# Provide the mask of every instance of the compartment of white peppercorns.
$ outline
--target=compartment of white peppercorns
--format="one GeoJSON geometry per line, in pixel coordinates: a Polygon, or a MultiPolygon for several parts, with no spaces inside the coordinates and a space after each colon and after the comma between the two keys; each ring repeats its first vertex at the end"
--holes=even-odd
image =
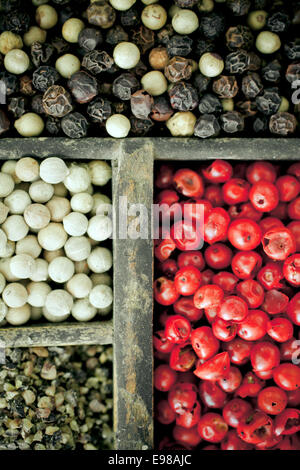
{"type": "Polygon", "coordinates": [[[299,0],[165,0],[160,3],[156,0],[35,0],[24,2],[17,0],[0,1],[0,78],[2,85],[0,102],[4,104],[0,112],[0,135],[5,137],[16,136],[32,137],[42,135],[76,138],[109,135],[115,138],[131,136],[195,136],[201,138],[224,136],[299,136],[300,24],[299,0]]]}
{"type": "Polygon", "coordinates": [[[41,161],[31,157],[24,157],[17,161],[11,160],[2,163],[0,177],[0,324],[17,326],[32,322],[61,322],[68,320],[81,322],[110,317],[112,310],[113,296],[111,272],[112,268],[112,252],[111,248],[112,222],[110,215],[111,210],[111,186],[112,168],[106,161],[97,160],[82,162],[70,162],[58,157],[50,157],[41,161]]]}
{"type": "Polygon", "coordinates": [[[112,390],[112,370],[113,350],[111,346],[95,346],[65,347],[49,347],[17,348],[5,350],[5,362],[0,368],[0,450],[105,450],[113,448],[112,411],[113,407],[112,390]]]}

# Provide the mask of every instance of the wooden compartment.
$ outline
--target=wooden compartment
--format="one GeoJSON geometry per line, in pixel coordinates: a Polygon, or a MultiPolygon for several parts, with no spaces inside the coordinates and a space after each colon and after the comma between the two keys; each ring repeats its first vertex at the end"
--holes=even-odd
{"type": "MultiPolygon", "coordinates": [[[[114,410],[115,448],[127,450],[149,449],[153,448],[153,387],[152,329],[153,309],[152,293],[153,271],[153,246],[151,238],[145,239],[113,239],[114,275],[114,305],[112,321],[92,321],[88,323],[76,323],[48,324],[19,327],[0,328],[0,343],[10,347],[93,344],[114,344],[114,410]]],[[[221,158],[227,160],[268,160],[280,162],[287,161],[296,161],[300,159],[299,139],[241,139],[231,138],[202,141],[194,139],[158,138],[143,138],[122,140],[90,138],[79,140],[73,140],[61,138],[40,138],[36,139],[0,139],[0,160],[18,159],[25,156],[44,158],[51,156],[58,156],[68,160],[88,160],[99,159],[111,161],[113,172],[112,186],[113,200],[118,219],[118,205],[119,197],[126,196],[129,204],[143,204],[148,210],[148,230],[151,234],[151,206],[153,202],[153,178],[155,161],[194,162],[221,158]]]]}

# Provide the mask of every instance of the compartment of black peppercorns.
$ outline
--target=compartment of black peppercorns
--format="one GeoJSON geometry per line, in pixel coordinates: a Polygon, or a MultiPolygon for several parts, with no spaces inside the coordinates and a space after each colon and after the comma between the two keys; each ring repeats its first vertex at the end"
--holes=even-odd
{"type": "Polygon", "coordinates": [[[1,137],[18,136],[66,136],[72,138],[91,136],[111,136],[117,138],[132,136],[196,136],[202,138],[222,136],[299,136],[300,94],[300,39],[299,35],[300,1],[236,0],[170,0],[159,3],[149,0],[102,0],[98,1],[60,0],[33,0],[25,4],[17,0],[2,0],[0,4],[0,103],[0,133],[1,137]]]}

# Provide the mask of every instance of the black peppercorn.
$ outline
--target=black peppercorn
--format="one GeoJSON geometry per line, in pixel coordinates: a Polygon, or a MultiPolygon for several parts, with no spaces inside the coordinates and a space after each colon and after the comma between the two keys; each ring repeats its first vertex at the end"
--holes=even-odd
{"type": "Polygon", "coordinates": [[[204,114],[196,121],[194,129],[194,135],[201,138],[206,138],[215,137],[219,134],[220,130],[220,126],[217,117],[212,114],[204,114]]]}
{"type": "Polygon", "coordinates": [[[260,78],[259,74],[255,73],[252,73],[242,78],[242,90],[244,94],[247,99],[252,99],[256,98],[256,96],[260,94],[263,89],[263,85],[260,78]]]}
{"type": "Polygon", "coordinates": [[[300,59],[300,41],[299,39],[292,42],[289,42],[284,45],[284,52],[288,59],[292,60],[296,60],[300,59]]]}
{"type": "Polygon", "coordinates": [[[108,52],[102,51],[94,50],[87,53],[83,58],[82,62],[82,66],[90,72],[95,75],[99,74],[99,73],[107,71],[113,66],[114,62],[113,58],[109,56],[108,52]]]}
{"type": "Polygon", "coordinates": [[[132,114],[136,117],[140,119],[147,119],[151,111],[154,101],[153,97],[147,92],[144,90],[139,90],[133,94],[132,95],[130,101],[132,114]]]}
{"type": "Polygon", "coordinates": [[[32,78],[30,76],[26,75],[25,75],[20,78],[20,92],[25,95],[29,96],[33,96],[36,92],[33,88],[32,78]]]}
{"type": "Polygon", "coordinates": [[[54,85],[47,90],[43,96],[43,106],[45,113],[51,116],[59,118],[65,116],[72,111],[73,108],[70,95],[62,86],[54,85]]]}
{"type": "Polygon", "coordinates": [[[277,113],[281,104],[281,97],[278,92],[278,88],[269,88],[264,90],[264,93],[260,96],[256,97],[256,102],[258,110],[262,113],[268,116],[277,113]]]}
{"type": "Polygon", "coordinates": [[[167,52],[169,57],[179,56],[184,57],[188,56],[191,52],[193,47],[193,40],[187,36],[175,35],[174,35],[167,41],[166,46],[167,52]]]}
{"type": "Polygon", "coordinates": [[[249,58],[247,51],[240,49],[238,50],[233,52],[227,55],[225,61],[225,67],[228,72],[234,74],[241,74],[248,70],[249,58]]]}
{"type": "Polygon", "coordinates": [[[23,34],[28,31],[30,23],[30,15],[27,13],[23,11],[19,10],[15,10],[8,13],[7,14],[5,18],[5,28],[6,30],[11,31],[18,34],[23,34]]]}
{"type": "Polygon", "coordinates": [[[72,0],[52,0],[53,3],[55,3],[59,5],[64,5],[70,2],[72,0]]]}
{"type": "Polygon", "coordinates": [[[198,95],[196,90],[191,84],[183,82],[178,82],[172,86],[169,90],[169,95],[172,108],[181,111],[191,111],[197,107],[198,103],[198,95]]]}
{"type": "Polygon", "coordinates": [[[247,70],[250,71],[257,71],[260,69],[261,65],[261,61],[260,57],[256,54],[254,52],[250,51],[249,53],[248,51],[248,65],[247,70]]]}
{"type": "Polygon", "coordinates": [[[242,25],[238,25],[229,28],[226,33],[226,37],[227,47],[231,50],[239,49],[243,49],[248,51],[252,46],[254,40],[253,35],[249,27],[242,25]]]}
{"type": "Polygon", "coordinates": [[[10,122],[5,113],[0,108],[0,135],[1,135],[8,131],[10,127],[10,122]]]}
{"type": "Polygon", "coordinates": [[[207,77],[200,73],[198,73],[195,77],[194,81],[193,83],[199,94],[201,94],[207,90],[211,81],[212,80],[208,77],[207,77]]]}
{"type": "Polygon", "coordinates": [[[224,114],[220,116],[221,127],[225,132],[230,134],[233,133],[240,132],[244,130],[244,117],[237,111],[231,111],[224,114]]]}
{"type": "Polygon", "coordinates": [[[112,91],[115,96],[120,99],[125,101],[130,100],[132,94],[139,89],[140,85],[139,82],[135,76],[131,73],[123,73],[114,80],[112,87],[112,91]]]}
{"type": "Polygon", "coordinates": [[[128,41],[129,35],[128,37],[128,33],[119,25],[117,25],[112,28],[108,30],[105,41],[112,46],[116,46],[119,43],[128,41]]]}
{"type": "Polygon", "coordinates": [[[215,12],[210,13],[201,15],[200,19],[199,28],[200,32],[204,37],[208,39],[213,40],[217,39],[223,33],[225,29],[225,19],[223,15],[215,12]]]}
{"type": "Polygon", "coordinates": [[[253,9],[256,10],[265,10],[265,9],[267,6],[269,0],[254,0],[253,5],[253,9]]]}
{"type": "Polygon", "coordinates": [[[263,79],[269,82],[276,83],[280,82],[281,76],[281,70],[282,68],[280,63],[278,60],[274,60],[263,67],[261,73],[263,79]]]}
{"type": "Polygon", "coordinates": [[[91,101],[98,93],[98,85],[97,80],[86,72],[80,71],[72,75],[68,82],[68,86],[72,94],[77,102],[81,104],[87,103],[91,101]]]}
{"type": "Polygon", "coordinates": [[[129,9],[121,12],[120,17],[120,21],[123,27],[132,27],[137,26],[140,22],[140,15],[138,11],[134,6],[129,9]]]}
{"type": "Polygon", "coordinates": [[[300,62],[296,63],[294,63],[289,65],[286,72],[286,78],[288,81],[288,82],[292,83],[298,80],[300,80],[300,62]]]}
{"type": "Polygon", "coordinates": [[[31,57],[33,64],[37,67],[38,67],[42,65],[47,65],[53,57],[55,51],[54,47],[50,44],[46,43],[42,44],[38,42],[34,42],[31,46],[31,57]]]}
{"type": "Polygon", "coordinates": [[[68,137],[73,138],[81,138],[87,135],[88,126],[88,122],[82,114],[78,112],[74,112],[67,115],[61,121],[61,127],[63,131],[68,137]]]}
{"type": "Polygon", "coordinates": [[[192,66],[189,60],[183,57],[177,56],[173,57],[165,68],[165,75],[170,82],[175,83],[183,80],[187,80],[191,77],[192,73],[192,66]]]}
{"type": "Polygon", "coordinates": [[[51,135],[58,135],[61,129],[61,121],[60,119],[49,116],[46,121],[45,126],[47,132],[51,135]]]}
{"type": "Polygon", "coordinates": [[[104,0],[99,0],[90,4],[87,10],[87,16],[89,23],[104,29],[110,28],[114,23],[116,19],[116,12],[110,4],[104,0]]]}
{"type": "Polygon", "coordinates": [[[259,134],[265,133],[268,129],[268,119],[267,117],[263,115],[260,115],[256,117],[253,123],[253,129],[255,133],[261,133],[259,134]]]}
{"type": "Polygon", "coordinates": [[[167,46],[167,44],[170,39],[174,34],[174,32],[173,28],[171,24],[168,24],[157,33],[157,37],[158,43],[162,45],[167,46]]]}
{"type": "Polygon", "coordinates": [[[7,13],[13,9],[17,9],[20,5],[20,0],[1,0],[0,5],[0,11],[7,13]]]}
{"type": "Polygon", "coordinates": [[[60,37],[55,37],[51,42],[52,45],[56,51],[57,54],[60,55],[65,53],[69,51],[70,49],[70,44],[60,37]]]}
{"type": "Polygon", "coordinates": [[[131,127],[131,131],[133,134],[141,137],[147,134],[153,126],[154,124],[151,119],[139,119],[133,116],[130,119],[131,127]]]}
{"type": "Polygon", "coordinates": [[[237,110],[241,113],[244,118],[251,117],[255,116],[257,113],[257,107],[255,102],[249,100],[247,101],[239,102],[236,104],[237,110]]]}
{"type": "Polygon", "coordinates": [[[154,98],[154,102],[150,115],[151,118],[156,121],[161,122],[167,121],[173,114],[174,112],[169,103],[169,100],[166,99],[166,97],[161,95],[162,96],[159,96],[154,98]]]}
{"type": "Polygon", "coordinates": [[[223,75],[213,82],[213,91],[221,98],[234,98],[237,94],[239,89],[237,83],[235,76],[225,76],[223,75]]]}
{"type": "Polygon", "coordinates": [[[243,16],[247,14],[248,13],[251,6],[251,0],[227,0],[226,3],[227,6],[235,16],[243,16]]]}
{"type": "Polygon", "coordinates": [[[223,109],[221,102],[218,97],[210,93],[207,93],[201,97],[199,103],[199,110],[201,114],[213,114],[211,113],[217,114],[222,113],[223,109]]]}
{"type": "Polygon", "coordinates": [[[145,54],[148,50],[154,46],[155,40],[154,32],[148,28],[143,25],[141,25],[138,29],[133,31],[131,36],[132,42],[138,46],[142,53],[143,54],[145,54]]]}
{"type": "Polygon", "coordinates": [[[16,93],[19,89],[19,82],[18,77],[6,71],[2,71],[4,72],[0,72],[0,81],[5,83],[5,87],[6,95],[9,96],[14,93],[16,93]]]}
{"type": "Polygon", "coordinates": [[[22,96],[16,96],[18,97],[13,97],[8,100],[8,107],[7,105],[8,112],[12,114],[15,119],[17,119],[23,115],[26,112],[27,102],[26,98],[22,96]]]}
{"type": "Polygon", "coordinates": [[[271,133],[283,136],[287,136],[289,134],[293,134],[295,131],[297,125],[297,121],[294,115],[291,114],[286,112],[279,112],[279,113],[272,115],[269,124],[269,128],[271,133]]]}
{"type": "Polygon", "coordinates": [[[138,77],[141,77],[147,73],[148,69],[146,65],[141,61],[139,61],[137,65],[137,66],[130,70],[138,77]]]}
{"type": "Polygon", "coordinates": [[[268,29],[275,33],[281,33],[286,32],[290,25],[290,19],[288,15],[284,13],[280,12],[275,12],[275,13],[268,17],[267,24],[268,29]]]}
{"type": "Polygon", "coordinates": [[[99,97],[96,98],[96,99],[90,102],[87,108],[87,114],[91,117],[91,121],[101,123],[107,120],[112,114],[112,109],[110,101],[106,99],[99,97]]]}
{"type": "Polygon", "coordinates": [[[43,101],[43,95],[39,94],[33,97],[31,101],[31,105],[32,111],[38,114],[44,114],[43,101]]]}
{"type": "MultiPolygon", "coordinates": [[[[200,57],[205,53],[210,52],[214,52],[215,50],[215,45],[213,41],[201,39],[198,39],[195,46],[195,53],[200,57]]],[[[181,55],[183,54],[178,54],[181,55]]]]}
{"type": "Polygon", "coordinates": [[[78,42],[79,46],[83,51],[88,52],[95,50],[98,46],[102,44],[103,40],[102,36],[101,31],[95,28],[84,28],[80,33],[78,38],[78,42]]]}
{"type": "Polygon", "coordinates": [[[33,86],[38,90],[44,92],[51,86],[55,84],[59,80],[60,76],[56,69],[50,66],[42,66],[38,68],[38,69],[34,71],[32,79],[33,86]]]}

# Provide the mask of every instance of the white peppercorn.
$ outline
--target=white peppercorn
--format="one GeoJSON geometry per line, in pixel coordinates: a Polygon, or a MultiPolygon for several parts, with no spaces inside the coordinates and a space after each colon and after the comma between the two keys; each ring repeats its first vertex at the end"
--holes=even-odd
{"type": "Polygon", "coordinates": [[[74,55],[72,54],[64,54],[64,55],[60,57],[56,60],[55,67],[56,69],[62,77],[69,79],[72,75],[79,71],[81,67],[81,63],[79,59],[74,55]]]}
{"type": "Polygon", "coordinates": [[[201,56],[199,63],[199,69],[202,74],[207,77],[212,78],[210,77],[215,77],[221,74],[224,68],[224,62],[222,58],[217,54],[215,53],[207,52],[201,56]]]}
{"type": "Polygon", "coordinates": [[[58,16],[56,11],[52,6],[48,5],[45,4],[38,7],[36,11],[36,21],[41,28],[47,30],[52,28],[57,24],[58,20],[58,16]]]}
{"type": "Polygon", "coordinates": [[[14,49],[22,49],[23,45],[23,43],[22,39],[19,35],[14,33],[11,31],[4,31],[0,36],[0,54],[1,52],[4,56],[5,55],[10,51],[14,49]]]}
{"type": "Polygon", "coordinates": [[[10,194],[10,195],[5,198],[4,202],[8,209],[11,214],[19,214],[19,215],[23,214],[27,206],[31,204],[31,200],[27,192],[23,190],[17,189],[10,194]]]}
{"type": "Polygon", "coordinates": [[[26,305],[23,306],[18,308],[9,308],[7,314],[5,318],[8,323],[12,325],[17,326],[27,323],[30,318],[31,313],[30,306],[26,304],[26,305]]]}
{"type": "Polygon", "coordinates": [[[91,304],[92,305],[98,309],[99,308],[106,308],[111,306],[113,301],[113,293],[111,287],[110,287],[106,285],[96,285],[98,286],[93,287],[89,295],[89,300],[91,304]]]}
{"type": "Polygon", "coordinates": [[[73,306],[73,298],[69,293],[61,289],[57,289],[52,291],[47,295],[45,303],[45,307],[48,312],[55,317],[60,317],[66,315],[70,313],[73,306]]]}
{"type": "Polygon", "coordinates": [[[23,39],[24,43],[27,47],[31,47],[34,42],[38,42],[42,44],[45,43],[47,36],[47,32],[37,26],[33,26],[24,34],[23,39]]]}
{"type": "Polygon", "coordinates": [[[35,113],[26,113],[19,118],[19,119],[15,121],[14,126],[20,135],[24,137],[36,137],[40,135],[43,131],[45,126],[43,119],[39,115],[35,113]]]}
{"type": "Polygon", "coordinates": [[[84,299],[80,299],[75,302],[72,308],[72,316],[78,321],[89,321],[95,317],[97,313],[97,309],[90,304],[88,299],[84,299]]]}
{"type": "Polygon", "coordinates": [[[77,273],[69,280],[66,286],[68,292],[76,298],[84,298],[88,297],[93,287],[93,284],[91,280],[86,274],[82,273],[77,273]]]}
{"type": "Polygon", "coordinates": [[[113,53],[113,57],[116,65],[122,69],[132,69],[137,65],[140,60],[140,52],[137,46],[130,42],[120,42],[114,49],[113,53]]]}
{"type": "Polygon", "coordinates": [[[22,239],[28,234],[29,228],[24,219],[21,215],[10,215],[2,225],[2,229],[3,229],[8,239],[9,240],[14,241],[18,241],[22,239]]]}
{"type": "Polygon", "coordinates": [[[30,157],[25,157],[17,161],[17,163],[15,169],[16,174],[18,178],[22,181],[27,182],[31,182],[35,181],[39,179],[39,166],[38,162],[34,159],[30,157]]]}
{"type": "Polygon", "coordinates": [[[94,204],[94,201],[93,196],[85,192],[81,193],[77,193],[73,196],[72,197],[70,202],[72,210],[75,212],[79,212],[85,214],[89,213],[92,209],[94,204]]]}
{"type": "Polygon", "coordinates": [[[8,174],[0,172],[0,197],[6,197],[11,194],[14,189],[15,184],[13,179],[12,176],[8,175],[8,174]]]}
{"type": "Polygon", "coordinates": [[[199,22],[197,14],[191,10],[185,9],[181,9],[173,16],[172,21],[172,25],[174,30],[179,34],[190,34],[197,30],[199,26],[199,22]]]}
{"type": "Polygon", "coordinates": [[[196,116],[192,112],[189,111],[185,112],[178,112],[174,114],[171,118],[169,118],[166,124],[170,132],[174,136],[192,136],[194,132],[194,129],[196,121],[196,116]]]}
{"type": "Polygon", "coordinates": [[[26,289],[22,284],[18,283],[9,283],[11,284],[7,284],[7,285],[3,291],[2,296],[3,300],[8,307],[13,308],[18,308],[24,306],[26,303],[28,298],[28,294],[26,289]]]}
{"type": "Polygon", "coordinates": [[[26,208],[24,212],[24,218],[26,223],[30,228],[34,230],[38,230],[42,229],[48,225],[50,221],[50,214],[49,209],[45,206],[41,204],[31,204],[26,207],[26,208]]]}
{"type": "Polygon", "coordinates": [[[83,21],[77,18],[70,18],[63,24],[62,31],[62,35],[64,39],[68,42],[73,43],[77,43],[80,32],[84,29],[85,26],[83,21]]]}
{"type": "Polygon", "coordinates": [[[12,275],[19,279],[29,279],[32,274],[34,270],[35,261],[30,255],[24,254],[20,254],[12,257],[10,261],[10,268],[12,275]]]}
{"type": "Polygon", "coordinates": [[[81,261],[86,260],[89,256],[91,252],[91,245],[89,241],[86,237],[82,236],[80,237],[70,237],[65,244],[64,248],[65,250],[66,256],[72,260],[73,261],[81,261]]]}
{"type": "Polygon", "coordinates": [[[87,262],[90,269],[95,273],[103,273],[110,270],[112,266],[112,254],[110,250],[104,247],[96,247],[90,254],[87,259],[87,262]]]}
{"type": "Polygon", "coordinates": [[[268,31],[263,31],[257,36],[256,41],[256,47],[261,53],[266,54],[272,54],[279,50],[281,46],[281,41],[279,36],[275,33],[268,31]]]}
{"type": "Polygon", "coordinates": [[[88,219],[87,218],[84,214],[77,212],[70,212],[69,214],[64,217],[63,222],[64,228],[67,234],[71,236],[81,236],[85,234],[87,230],[89,223],[88,219]]]}
{"type": "Polygon", "coordinates": [[[145,90],[150,94],[153,96],[158,96],[166,92],[168,85],[167,81],[163,73],[159,71],[151,71],[144,75],[141,80],[141,84],[144,90],[145,90]]]}
{"type": "Polygon", "coordinates": [[[73,262],[69,259],[65,257],[61,256],[56,258],[50,262],[48,270],[49,276],[54,282],[59,283],[64,283],[70,280],[73,276],[75,272],[75,267],[73,262]]]}
{"type": "Polygon", "coordinates": [[[34,235],[27,235],[26,237],[16,243],[15,250],[15,251],[17,255],[21,254],[25,254],[29,255],[33,258],[36,259],[40,256],[42,249],[38,242],[37,237],[34,235]]]}
{"type": "Polygon", "coordinates": [[[165,24],[167,20],[167,12],[161,5],[151,4],[149,5],[143,9],[141,17],[143,24],[148,28],[152,30],[157,30],[162,28],[165,24]]]}
{"type": "Polygon", "coordinates": [[[109,135],[115,138],[125,138],[129,134],[131,126],[130,121],[127,117],[121,114],[115,114],[113,115],[107,119],[106,124],[106,129],[109,135]]]}
{"type": "Polygon", "coordinates": [[[51,200],[46,204],[46,206],[50,213],[50,220],[53,222],[62,222],[64,218],[65,217],[71,212],[71,208],[70,201],[66,198],[65,197],[53,196],[51,200]]]}
{"type": "Polygon", "coordinates": [[[40,230],[38,234],[38,241],[42,248],[49,251],[54,251],[62,248],[65,244],[68,238],[66,233],[61,223],[53,223],[51,222],[48,226],[40,230]]]}

